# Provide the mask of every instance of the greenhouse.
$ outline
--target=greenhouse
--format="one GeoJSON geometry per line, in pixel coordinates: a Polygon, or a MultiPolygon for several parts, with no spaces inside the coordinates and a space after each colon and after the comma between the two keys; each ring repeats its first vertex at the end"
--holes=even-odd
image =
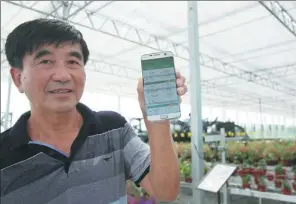
{"type": "MultiPolygon", "coordinates": [[[[171,132],[175,147],[178,154],[181,180],[180,191],[174,204],[217,203],[217,195],[197,189],[200,182],[207,177],[216,164],[222,163],[235,165],[236,169],[221,190],[221,203],[266,204],[296,203],[296,3],[292,1],[72,1],[1,1],[1,132],[11,128],[23,113],[30,110],[30,104],[25,94],[21,94],[13,82],[5,51],[5,45],[8,35],[20,24],[37,18],[59,19],[72,25],[82,33],[90,52],[89,60],[85,66],[86,82],[81,102],[96,111],[114,111],[123,115],[144,142],[149,144],[149,138],[138,100],[137,87],[138,79],[142,76],[141,57],[146,54],[167,51],[173,53],[175,69],[185,77],[188,93],[182,96],[181,117],[171,121],[171,132]],[[211,136],[218,138],[211,140],[211,136]]],[[[127,191],[128,203],[167,203],[156,200],[140,187],[135,186],[133,182],[127,181],[126,187],[127,191]]]]}

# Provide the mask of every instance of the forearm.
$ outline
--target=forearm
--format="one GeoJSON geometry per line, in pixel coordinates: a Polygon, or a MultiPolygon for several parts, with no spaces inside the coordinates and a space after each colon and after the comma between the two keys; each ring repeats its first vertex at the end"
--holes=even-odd
{"type": "Polygon", "coordinates": [[[178,195],[180,183],[179,162],[174,148],[170,130],[170,122],[152,123],[146,120],[145,121],[149,137],[149,141],[151,153],[151,156],[150,179],[154,194],[158,199],[165,200],[173,200],[178,195]]]}

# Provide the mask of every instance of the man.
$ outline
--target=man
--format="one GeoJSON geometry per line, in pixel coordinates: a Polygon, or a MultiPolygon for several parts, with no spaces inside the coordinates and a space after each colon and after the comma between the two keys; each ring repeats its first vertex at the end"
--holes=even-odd
{"type": "MultiPolygon", "coordinates": [[[[21,24],[9,34],[5,47],[7,59],[11,67],[11,75],[15,85],[21,93],[25,93],[30,102],[31,111],[22,115],[13,127],[1,134],[0,150],[1,168],[1,204],[17,204],[21,203],[32,204],[89,204],[126,203],[125,181],[131,179],[159,200],[175,200],[179,190],[179,171],[178,162],[171,139],[169,122],[151,123],[145,119],[150,141],[149,146],[141,141],[135,134],[131,127],[121,115],[112,111],[95,112],[79,102],[83,93],[85,82],[85,68],[89,55],[89,51],[81,33],[69,24],[56,20],[38,19],[21,24]]],[[[185,79],[179,73],[177,81],[179,96],[186,93],[185,79]]],[[[138,87],[138,97],[141,109],[145,118],[142,81],[140,79],[138,87]]]]}

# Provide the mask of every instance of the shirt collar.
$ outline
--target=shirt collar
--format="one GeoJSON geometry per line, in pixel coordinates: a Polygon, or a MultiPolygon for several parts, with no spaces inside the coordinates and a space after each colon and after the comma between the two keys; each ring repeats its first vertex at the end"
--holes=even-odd
{"type": "MultiPolygon", "coordinates": [[[[9,139],[10,149],[12,150],[28,144],[31,140],[28,134],[27,122],[31,115],[31,111],[28,111],[21,116],[14,125],[9,132],[9,139]]],[[[81,137],[85,135],[87,136],[90,134],[96,134],[96,132],[100,131],[98,130],[99,124],[99,120],[96,116],[95,112],[90,109],[85,105],[81,103],[78,103],[76,107],[78,111],[79,111],[83,118],[83,124],[78,136],[79,137],[81,137]]]]}

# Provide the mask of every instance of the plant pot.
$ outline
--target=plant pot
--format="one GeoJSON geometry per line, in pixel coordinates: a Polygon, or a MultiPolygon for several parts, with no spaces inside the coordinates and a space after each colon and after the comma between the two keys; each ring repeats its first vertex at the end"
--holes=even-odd
{"type": "Polygon", "coordinates": [[[284,188],[283,188],[281,192],[283,193],[281,194],[287,195],[291,195],[291,193],[292,193],[290,189],[284,188]]]}
{"type": "Polygon", "coordinates": [[[283,180],[286,178],[286,175],[276,175],[276,177],[275,175],[276,179],[283,180]]]}
{"type": "Polygon", "coordinates": [[[208,162],[211,162],[212,160],[212,158],[208,157],[207,157],[204,159],[208,162]]]}
{"type": "Polygon", "coordinates": [[[258,170],[259,175],[261,176],[265,176],[267,173],[267,169],[260,169],[262,170],[258,170]]]}
{"type": "Polygon", "coordinates": [[[260,181],[259,182],[259,177],[257,176],[255,176],[254,179],[255,184],[258,185],[260,181]]]}
{"type": "Polygon", "coordinates": [[[185,182],[190,183],[192,183],[192,178],[190,177],[185,177],[185,182]]]}
{"type": "Polygon", "coordinates": [[[288,167],[292,166],[292,160],[284,160],[283,162],[284,166],[288,166],[288,167]]]}
{"type": "Polygon", "coordinates": [[[265,192],[266,190],[266,186],[264,185],[258,185],[257,189],[260,191],[265,192]]]}
{"type": "Polygon", "coordinates": [[[251,169],[250,172],[253,176],[255,176],[259,174],[259,171],[256,169],[251,169]]]}
{"type": "Polygon", "coordinates": [[[238,169],[237,174],[242,177],[246,175],[245,171],[243,170],[239,170],[238,169]]]}
{"type": "Polygon", "coordinates": [[[274,166],[278,164],[280,162],[277,160],[270,160],[272,161],[267,161],[267,165],[272,166],[274,166]]]}
{"type": "Polygon", "coordinates": [[[267,177],[268,180],[271,181],[274,179],[274,175],[270,174],[268,174],[267,177]]]}
{"type": "Polygon", "coordinates": [[[253,170],[251,169],[253,168],[245,168],[244,171],[246,174],[251,174],[253,170]]]}
{"type": "Polygon", "coordinates": [[[244,189],[249,188],[251,188],[251,186],[248,182],[247,184],[242,184],[242,188],[244,189]]]}
{"type": "Polygon", "coordinates": [[[275,183],[274,181],[275,185],[276,188],[281,188],[282,184],[282,181],[280,180],[275,180],[275,183]]]}

